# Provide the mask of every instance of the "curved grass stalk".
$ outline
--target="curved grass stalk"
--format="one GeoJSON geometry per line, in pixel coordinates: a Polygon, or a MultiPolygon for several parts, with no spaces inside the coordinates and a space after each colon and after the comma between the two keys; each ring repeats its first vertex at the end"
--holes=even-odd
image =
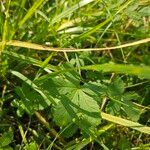
{"type": "MultiPolygon", "coordinates": [[[[14,40],[7,42],[6,41],[6,45],[10,46],[21,47],[32,49],[44,51],[48,51],[63,52],[73,52],[88,51],[102,51],[111,50],[123,48],[137,45],[150,42],[150,38],[146,38],[146,39],[139,40],[134,42],[124,44],[117,46],[110,47],[104,48],[88,48],[84,49],[83,47],[83,49],[67,48],[57,48],[49,47],[33,43],[21,41],[14,40]]],[[[0,46],[4,44],[3,42],[0,42],[0,46]]]]}

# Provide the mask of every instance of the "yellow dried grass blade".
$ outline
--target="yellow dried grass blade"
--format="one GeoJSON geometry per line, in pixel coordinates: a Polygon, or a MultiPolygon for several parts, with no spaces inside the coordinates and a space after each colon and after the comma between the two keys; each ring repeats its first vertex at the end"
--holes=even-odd
{"type": "MultiPolygon", "coordinates": [[[[111,50],[123,48],[137,45],[150,42],[150,38],[146,38],[146,39],[139,40],[131,43],[128,43],[117,46],[110,47],[104,48],[89,48],[83,49],[67,48],[57,48],[49,47],[33,43],[26,42],[14,40],[7,42],[6,41],[6,45],[14,46],[18,47],[22,47],[32,49],[45,51],[49,51],[64,52],[72,52],[87,51],[98,51],[111,50]]],[[[5,43],[1,42],[0,41],[0,45],[2,45],[5,43]]]]}
{"type": "Polygon", "coordinates": [[[135,122],[125,119],[111,115],[103,112],[101,112],[101,114],[102,118],[106,120],[120,125],[132,128],[133,129],[141,132],[144,133],[150,134],[150,127],[145,126],[135,122]]]}

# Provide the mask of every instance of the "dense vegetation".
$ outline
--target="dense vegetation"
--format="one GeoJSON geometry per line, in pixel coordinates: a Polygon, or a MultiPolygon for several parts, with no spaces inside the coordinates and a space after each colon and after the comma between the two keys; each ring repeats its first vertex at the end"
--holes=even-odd
{"type": "Polygon", "coordinates": [[[50,0],[1,0],[0,21],[0,125],[0,149],[5,150],[15,149],[35,150],[39,149],[78,150],[83,149],[96,150],[103,149],[108,150],[113,149],[128,150],[149,149],[150,145],[150,53],[149,49],[150,35],[150,17],[149,0],[50,0]]]}

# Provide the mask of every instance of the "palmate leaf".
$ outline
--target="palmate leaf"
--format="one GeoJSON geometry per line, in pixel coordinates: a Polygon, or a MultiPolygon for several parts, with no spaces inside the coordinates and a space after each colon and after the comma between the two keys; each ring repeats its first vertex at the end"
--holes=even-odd
{"type": "Polygon", "coordinates": [[[134,101],[137,100],[139,98],[138,94],[134,92],[125,92],[125,85],[122,79],[118,77],[117,77],[112,80],[112,81],[108,86],[107,90],[106,91],[108,98],[109,96],[110,102],[108,104],[106,109],[107,111],[108,112],[112,114],[121,114],[119,113],[123,110],[129,118],[133,121],[137,121],[139,119],[140,115],[143,112],[131,101],[134,100],[134,101]]]}
{"type": "Polygon", "coordinates": [[[110,101],[107,106],[106,111],[107,113],[114,114],[114,115],[117,114],[121,114],[122,110],[123,110],[130,120],[134,121],[138,121],[138,120],[140,116],[143,111],[144,110],[142,110],[133,103],[132,100],[134,100],[134,101],[138,99],[136,98],[139,98],[136,93],[132,92],[134,93],[126,93],[119,96],[116,99],[112,97],[111,96],[110,101]]]}
{"type": "MultiPolygon", "coordinates": [[[[78,121],[83,119],[87,121],[90,124],[88,125],[93,125],[95,126],[99,124],[101,119],[100,114],[99,106],[97,101],[95,99],[96,95],[96,93],[95,92],[95,97],[89,95],[90,93],[90,89],[87,89],[87,85],[83,86],[81,86],[79,81],[78,79],[74,79],[74,77],[69,76],[65,78],[63,77],[56,78],[45,80],[47,81],[40,83],[39,81],[40,86],[45,90],[45,93],[48,92],[55,98],[57,98],[59,102],[58,103],[55,107],[54,105],[54,120],[58,126],[64,126],[71,122],[73,120],[78,121]],[[89,92],[89,94],[86,93],[89,92]]],[[[92,94],[93,94],[92,90],[91,93],[92,94]]]]}
{"type": "Polygon", "coordinates": [[[61,100],[55,108],[54,115],[54,121],[58,124],[62,126],[67,124],[73,120],[79,122],[77,121],[81,121],[82,119],[86,120],[90,127],[91,126],[95,126],[99,124],[100,124],[100,120],[101,120],[100,116],[100,112],[99,107],[96,101],[91,97],[87,95],[84,91],[85,90],[79,89],[77,89],[73,91],[68,91],[67,96],[63,96],[61,100]]]}

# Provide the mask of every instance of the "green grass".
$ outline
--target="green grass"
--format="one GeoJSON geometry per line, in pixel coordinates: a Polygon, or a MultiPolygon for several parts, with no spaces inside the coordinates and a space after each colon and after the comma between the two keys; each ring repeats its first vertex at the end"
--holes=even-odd
{"type": "Polygon", "coordinates": [[[110,0],[106,1],[100,0],[55,0],[51,1],[37,0],[39,1],[17,0],[1,0],[0,23],[0,127],[0,149],[23,149],[27,150],[48,149],[64,150],[97,149],[134,149],[132,150],[148,149],[150,141],[150,104],[149,100],[150,96],[150,63],[149,59],[150,55],[149,47],[150,37],[150,20],[149,1],[123,0],[110,0]]]}

